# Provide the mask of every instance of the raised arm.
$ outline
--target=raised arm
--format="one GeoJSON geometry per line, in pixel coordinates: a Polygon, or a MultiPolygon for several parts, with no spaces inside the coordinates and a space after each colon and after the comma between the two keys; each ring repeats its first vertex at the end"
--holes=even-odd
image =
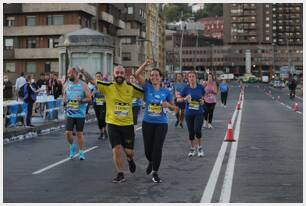
{"type": "Polygon", "coordinates": [[[151,59],[147,59],[136,71],[135,73],[135,77],[141,85],[143,85],[145,81],[145,79],[142,74],[143,71],[147,65],[153,64],[153,61],[151,59]]]}

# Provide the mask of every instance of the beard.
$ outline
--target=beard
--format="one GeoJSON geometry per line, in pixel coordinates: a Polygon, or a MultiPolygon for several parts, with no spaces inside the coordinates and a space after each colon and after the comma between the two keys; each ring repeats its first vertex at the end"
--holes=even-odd
{"type": "Polygon", "coordinates": [[[116,77],[115,78],[115,82],[118,84],[122,84],[125,79],[124,77],[120,76],[116,77]]]}
{"type": "Polygon", "coordinates": [[[71,82],[72,80],[72,83],[75,79],[73,76],[72,77],[68,77],[71,82]]]}

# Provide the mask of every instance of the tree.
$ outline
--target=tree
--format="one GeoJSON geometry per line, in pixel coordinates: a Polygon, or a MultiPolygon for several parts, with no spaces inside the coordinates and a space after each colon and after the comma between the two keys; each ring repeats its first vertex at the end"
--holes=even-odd
{"type": "Polygon", "coordinates": [[[215,3],[217,4],[205,4],[205,5],[204,9],[202,9],[196,12],[195,15],[195,19],[197,20],[201,18],[212,17],[216,17],[216,16],[220,17],[223,16],[223,4],[219,4],[215,3]]]}
{"type": "Polygon", "coordinates": [[[183,19],[186,19],[192,16],[192,12],[190,7],[189,7],[187,3],[178,3],[174,4],[167,4],[164,8],[162,15],[163,15],[167,22],[171,22],[178,21],[181,19],[181,14],[183,14],[183,19]]]}

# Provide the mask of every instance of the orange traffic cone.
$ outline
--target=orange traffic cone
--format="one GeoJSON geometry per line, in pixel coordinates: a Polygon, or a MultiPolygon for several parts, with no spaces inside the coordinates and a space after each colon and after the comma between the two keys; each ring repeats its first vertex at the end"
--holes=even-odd
{"type": "Polygon", "coordinates": [[[298,103],[295,103],[292,108],[294,111],[299,111],[299,107],[298,103]]]}
{"type": "Polygon", "coordinates": [[[231,120],[229,120],[228,124],[227,135],[226,136],[226,140],[224,141],[231,141],[229,142],[235,141],[233,135],[233,130],[231,120]]]}
{"type": "Polygon", "coordinates": [[[240,101],[238,101],[236,108],[238,110],[240,110],[240,101]]]}

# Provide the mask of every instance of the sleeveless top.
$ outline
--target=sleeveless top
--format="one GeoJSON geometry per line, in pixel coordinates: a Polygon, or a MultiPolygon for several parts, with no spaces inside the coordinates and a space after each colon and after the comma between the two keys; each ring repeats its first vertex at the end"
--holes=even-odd
{"type": "Polygon", "coordinates": [[[86,116],[86,111],[87,103],[80,103],[80,100],[84,98],[85,98],[85,93],[83,89],[83,86],[84,82],[80,81],[78,82],[80,83],[75,84],[68,80],[68,84],[66,92],[67,103],[66,108],[66,114],[68,117],[75,118],[85,118],[86,116]]]}

